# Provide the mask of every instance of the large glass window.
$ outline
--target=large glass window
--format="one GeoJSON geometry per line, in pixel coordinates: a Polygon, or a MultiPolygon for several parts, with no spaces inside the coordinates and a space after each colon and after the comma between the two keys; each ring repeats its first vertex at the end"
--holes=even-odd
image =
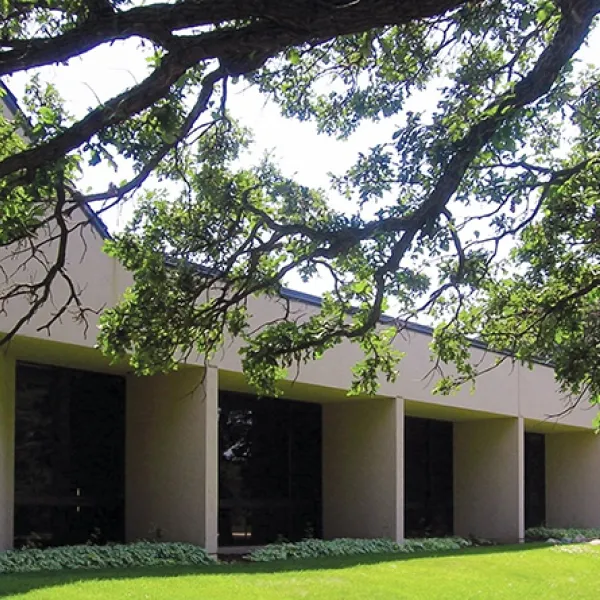
{"type": "Polygon", "coordinates": [[[321,405],[276,399],[260,399],[249,395],[221,392],[219,414],[219,443],[220,447],[219,484],[219,546],[264,544],[280,539],[297,540],[309,535],[320,536],[321,530],[321,405]]]}
{"type": "Polygon", "coordinates": [[[453,530],[453,427],[451,422],[440,421],[418,418],[406,417],[405,422],[405,533],[407,537],[440,536],[452,534],[453,530]]]}
{"type": "Polygon", "coordinates": [[[83,543],[89,540],[98,542],[122,540],[124,519],[124,433],[125,383],[120,377],[69,369],[19,363],[17,370],[15,442],[15,543],[17,547],[25,544],[52,545],[83,543]]]}
{"type": "Polygon", "coordinates": [[[540,526],[545,524],[546,516],[545,467],[545,436],[541,434],[526,432],[525,437],[525,526],[527,528],[540,526]]]}

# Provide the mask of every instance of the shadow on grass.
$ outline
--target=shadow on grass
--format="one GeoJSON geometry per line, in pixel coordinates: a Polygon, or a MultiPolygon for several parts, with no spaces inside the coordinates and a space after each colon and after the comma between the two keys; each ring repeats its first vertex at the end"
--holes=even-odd
{"type": "Polygon", "coordinates": [[[73,583],[97,580],[122,580],[142,578],[162,578],[221,574],[225,575],[242,574],[248,575],[323,570],[339,570],[362,565],[370,565],[402,561],[409,561],[435,557],[440,559],[452,557],[477,558],[478,556],[538,550],[549,546],[543,543],[530,543],[526,544],[479,547],[453,551],[406,554],[379,554],[338,557],[325,557],[313,559],[299,559],[261,563],[241,562],[195,567],[172,566],[158,567],[53,571],[13,574],[0,574],[0,598],[4,598],[38,589],[68,585],[73,583]]]}

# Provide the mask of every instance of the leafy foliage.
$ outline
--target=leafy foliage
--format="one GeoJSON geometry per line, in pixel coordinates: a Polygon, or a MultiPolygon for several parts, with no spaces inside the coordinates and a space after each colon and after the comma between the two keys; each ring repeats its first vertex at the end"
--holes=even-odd
{"type": "Polygon", "coordinates": [[[447,538],[436,538],[408,539],[400,543],[387,539],[371,539],[341,538],[333,540],[307,539],[300,542],[271,544],[253,551],[249,556],[250,560],[256,562],[267,562],[277,560],[283,560],[326,557],[324,556],[345,556],[388,553],[409,554],[420,552],[438,552],[458,550],[472,545],[469,540],[458,537],[449,537],[447,538]]]}
{"type": "Polygon", "coordinates": [[[203,548],[189,544],[177,543],[139,542],[125,545],[118,544],[103,546],[84,545],[78,546],[68,546],[44,549],[30,549],[14,550],[0,553],[0,574],[71,569],[89,569],[183,565],[208,565],[214,563],[214,559],[209,556],[203,548]]]}
{"type": "MultiPolygon", "coordinates": [[[[2,4],[0,76],[67,61],[99,46],[136,38],[147,59],[148,77],[77,119],[67,113],[56,89],[33,75],[23,103],[24,116],[0,119],[0,244],[37,245],[42,231],[52,231],[60,250],[41,280],[16,285],[7,278],[0,294],[0,308],[25,295],[32,309],[15,323],[0,343],[7,343],[49,298],[51,289],[61,278],[74,289],[64,257],[68,239],[83,223],[76,216],[83,203],[101,208],[139,200],[139,211],[124,232],[108,242],[107,251],[133,272],[135,282],[118,306],[103,313],[99,346],[111,358],[127,358],[141,374],[167,370],[194,351],[209,357],[230,335],[243,339],[243,366],[249,381],[262,393],[277,394],[277,383],[293,365],[316,359],[346,339],[359,343],[365,359],[355,366],[352,393],[374,393],[382,377],[393,380],[401,357],[392,342],[406,322],[424,315],[439,323],[431,349],[441,373],[438,391],[446,392],[479,374],[470,357],[469,338],[476,337],[505,359],[552,361],[564,391],[576,399],[600,397],[598,297],[600,287],[598,232],[599,129],[597,116],[600,71],[576,62],[581,49],[592,34],[600,7],[598,0],[433,0],[429,2],[333,1],[203,3],[190,0],[145,5],[117,0],[57,1],[2,4]],[[323,134],[346,138],[365,122],[391,118],[389,138],[363,151],[348,172],[333,174],[330,190],[314,190],[282,174],[268,159],[243,168],[238,160],[252,139],[228,114],[227,89],[240,80],[267,93],[288,117],[314,122],[323,134]],[[288,274],[299,273],[308,284],[318,276],[327,277],[331,287],[317,313],[295,320],[279,293],[288,274]],[[84,194],[76,188],[79,170],[125,162],[134,172],[130,180],[107,184],[104,192],[84,194]],[[268,324],[253,321],[252,297],[269,296],[276,314],[268,324]],[[445,363],[456,365],[456,376],[445,376],[445,363]],[[341,196],[346,203],[337,209],[332,199],[341,196]]],[[[73,292],[46,327],[72,309],[81,320],[88,314],[73,292]]]]}

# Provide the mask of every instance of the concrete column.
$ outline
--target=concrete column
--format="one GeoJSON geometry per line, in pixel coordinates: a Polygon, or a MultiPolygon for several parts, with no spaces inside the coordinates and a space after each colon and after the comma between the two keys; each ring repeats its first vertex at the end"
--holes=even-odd
{"type": "Polygon", "coordinates": [[[395,420],[396,424],[395,439],[395,457],[396,465],[395,469],[396,497],[396,524],[394,541],[403,541],[405,534],[405,488],[404,475],[405,471],[404,466],[405,440],[404,429],[405,431],[405,404],[403,398],[397,397],[395,400],[395,420]]]}
{"type": "Polygon", "coordinates": [[[9,549],[13,547],[14,507],[14,474],[15,412],[15,389],[16,367],[15,361],[7,352],[1,351],[0,356],[0,551],[9,549]]]}
{"type": "Polygon", "coordinates": [[[207,367],[204,381],[205,399],[205,414],[203,435],[204,439],[204,541],[203,545],[209,553],[216,554],[218,547],[218,471],[219,464],[218,443],[218,404],[219,392],[218,371],[217,367],[207,367]]]}
{"type": "Polygon", "coordinates": [[[572,527],[587,528],[600,528],[600,437],[591,431],[590,432],[546,434],[546,519],[548,527],[568,528],[572,527]]]}
{"type": "Polygon", "coordinates": [[[162,540],[188,542],[204,546],[211,552],[216,552],[217,538],[217,419],[218,385],[216,368],[185,368],[173,373],[148,377],[130,376],[127,381],[126,442],[126,537],[128,541],[160,535],[162,540]]]}
{"type": "Polygon", "coordinates": [[[364,401],[350,401],[323,405],[323,521],[324,537],[330,539],[340,537],[375,538],[384,537],[399,541],[403,539],[404,531],[403,483],[404,409],[403,399],[371,399],[364,401]]]}
{"type": "Polygon", "coordinates": [[[501,542],[518,542],[524,539],[524,430],[522,418],[501,418],[454,423],[454,529],[458,536],[474,536],[501,542]]]}

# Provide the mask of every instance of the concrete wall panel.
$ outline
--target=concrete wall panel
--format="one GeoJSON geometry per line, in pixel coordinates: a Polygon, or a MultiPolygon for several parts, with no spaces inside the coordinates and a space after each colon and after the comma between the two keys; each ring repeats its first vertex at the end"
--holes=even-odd
{"type": "MultiPolygon", "coordinates": [[[[426,376],[432,367],[429,346],[432,338],[425,332],[406,331],[396,338],[395,345],[407,354],[400,366],[398,379],[394,382],[382,381],[380,396],[399,397],[441,408],[480,411],[506,416],[520,416],[530,419],[547,421],[548,415],[559,414],[566,401],[556,389],[552,369],[538,364],[531,370],[507,360],[497,368],[478,378],[474,394],[468,385],[452,396],[434,396],[431,391],[436,380],[426,376]]],[[[84,306],[98,310],[115,305],[132,280],[131,275],[116,261],[102,252],[102,240],[99,233],[86,226],[81,233],[70,237],[67,255],[67,270],[78,288],[84,306]]],[[[360,347],[345,341],[330,351],[320,360],[303,365],[296,377],[299,383],[337,390],[348,390],[352,381],[352,366],[361,359],[360,347]]],[[[89,313],[89,329],[67,312],[51,329],[51,341],[92,349],[96,341],[96,315],[89,313]]],[[[67,283],[61,280],[53,286],[53,298],[21,329],[21,334],[42,343],[48,339],[47,331],[40,329],[51,318],[69,292],[67,283]]],[[[249,299],[249,309],[252,315],[252,327],[257,327],[285,313],[285,302],[261,297],[249,299]]],[[[43,274],[42,269],[37,274],[32,262],[29,269],[19,270],[25,256],[11,256],[15,248],[0,249],[0,261],[6,273],[11,274],[12,283],[30,281],[43,274]]],[[[214,361],[219,368],[240,373],[239,341],[226,344],[214,361]]],[[[8,331],[28,309],[25,298],[9,303],[6,314],[0,317],[0,331],[8,331]]],[[[594,413],[582,407],[560,417],[561,424],[591,428],[594,413]]],[[[294,300],[290,302],[292,318],[302,321],[318,311],[318,307],[294,300]]],[[[473,360],[483,368],[492,364],[498,356],[473,347],[473,360]]],[[[56,244],[51,244],[45,249],[50,259],[56,251],[56,244]]],[[[194,356],[189,362],[202,366],[204,362],[202,357],[194,356]]],[[[80,222],[86,218],[81,212],[73,218],[80,222]]],[[[7,283],[0,277],[0,285],[7,283]]],[[[452,372],[449,365],[444,371],[452,372]]]]}
{"type": "Polygon", "coordinates": [[[164,540],[196,543],[204,546],[212,552],[216,550],[217,498],[217,446],[216,442],[217,386],[214,370],[209,368],[206,379],[201,368],[187,368],[171,374],[148,377],[129,377],[127,385],[126,498],[126,536],[129,541],[150,536],[159,530],[164,540]]]}
{"type": "Polygon", "coordinates": [[[325,538],[348,537],[374,538],[382,537],[400,540],[403,536],[403,423],[404,419],[402,401],[394,398],[323,405],[323,528],[325,538]]]}
{"type": "Polygon", "coordinates": [[[546,515],[547,525],[551,527],[589,527],[600,528],[600,437],[592,432],[582,432],[580,433],[559,433],[546,435],[546,515]]]}
{"type": "Polygon", "coordinates": [[[502,418],[459,423],[454,423],[454,527],[456,535],[465,536],[471,535],[501,542],[518,542],[524,538],[524,439],[523,420],[502,418]]]}

